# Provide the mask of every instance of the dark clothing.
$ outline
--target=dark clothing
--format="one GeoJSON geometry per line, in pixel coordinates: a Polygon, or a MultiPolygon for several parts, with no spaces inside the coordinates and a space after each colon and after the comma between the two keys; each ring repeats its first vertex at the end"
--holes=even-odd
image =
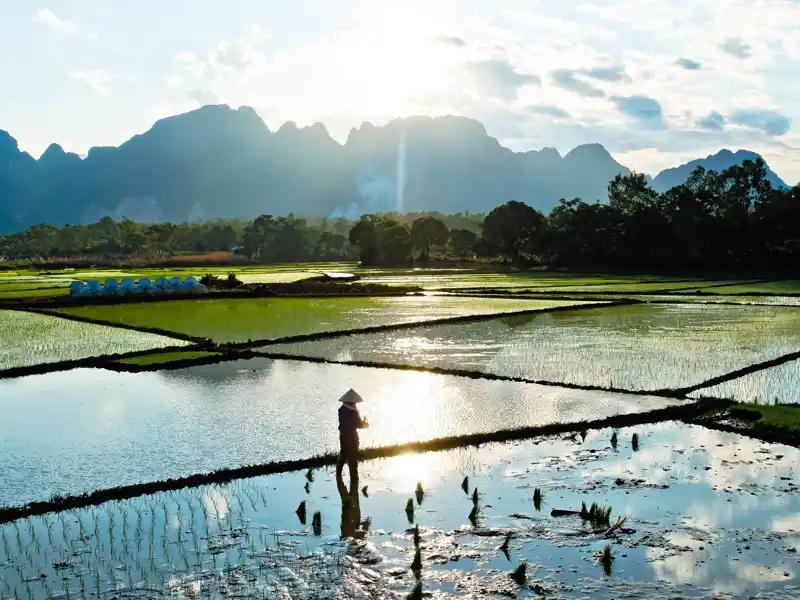
{"type": "Polygon", "coordinates": [[[363,428],[364,424],[358,411],[347,408],[343,406],[338,410],[340,438],[340,451],[339,458],[337,462],[337,476],[340,478],[345,464],[349,466],[351,476],[351,480],[357,480],[357,465],[359,449],[359,440],[358,429],[363,428]]]}
{"type": "Polygon", "coordinates": [[[363,427],[363,422],[358,411],[350,409],[342,405],[338,410],[339,426],[340,435],[349,434],[354,434],[356,438],[358,437],[357,430],[363,427]]]}

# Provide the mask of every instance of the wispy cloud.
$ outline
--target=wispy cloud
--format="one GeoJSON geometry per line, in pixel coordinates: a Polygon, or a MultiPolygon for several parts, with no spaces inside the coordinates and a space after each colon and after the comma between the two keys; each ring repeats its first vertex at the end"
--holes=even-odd
{"type": "Polygon", "coordinates": [[[789,132],[791,125],[791,120],[787,117],[774,110],[739,110],[730,115],[730,122],[734,124],[758,130],[769,136],[782,136],[789,132]]]}
{"type": "Polygon", "coordinates": [[[725,124],[725,118],[719,111],[711,111],[708,116],[698,121],[697,125],[702,128],[712,131],[723,131],[725,124]]]}
{"type": "Polygon", "coordinates": [[[104,70],[96,69],[90,70],[74,70],[69,74],[72,78],[83,83],[87,86],[94,92],[99,95],[109,95],[112,91],[111,84],[119,77],[115,74],[104,70]]]}
{"type": "Polygon", "coordinates": [[[700,62],[687,58],[683,57],[676,60],[676,64],[687,70],[699,70],[702,66],[700,62]]]}
{"type": "Polygon", "coordinates": [[[557,87],[568,90],[585,97],[600,98],[605,96],[605,91],[595,87],[588,83],[577,78],[575,70],[565,69],[559,69],[552,72],[550,75],[553,82],[557,87]]]}
{"type": "Polygon", "coordinates": [[[79,34],[79,28],[71,21],[59,17],[48,8],[44,8],[36,11],[31,18],[32,22],[40,26],[45,27],[58,34],[73,36],[79,34]]]}
{"type": "Polygon", "coordinates": [[[737,58],[744,59],[749,58],[752,54],[752,47],[742,39],[738,38],[727,38],[720,46],[721,49],[728,54],[737,58]]]}

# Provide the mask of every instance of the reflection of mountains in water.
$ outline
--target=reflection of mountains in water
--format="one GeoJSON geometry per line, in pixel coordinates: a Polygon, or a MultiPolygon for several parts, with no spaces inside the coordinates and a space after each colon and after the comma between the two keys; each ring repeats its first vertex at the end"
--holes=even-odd
{"type": "Polygon", "coordinates": [[[266,358],[253,358],[255,359],[239,360],[195,366],[181,369],[158,371],[159,375],[166,381],[196,384],[227,384],[235,380],[239,383],[254,383],[268,378],[270,372],[274,366],[274,361],[266,358]]]}

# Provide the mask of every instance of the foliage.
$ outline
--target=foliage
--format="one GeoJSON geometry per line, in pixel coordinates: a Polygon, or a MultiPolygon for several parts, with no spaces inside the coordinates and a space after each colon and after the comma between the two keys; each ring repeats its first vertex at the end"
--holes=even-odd
{"type": "Polygon", "coordinates": [[[545,247],[544,238],[547,226],[546,218],[540,213],[522,202],[511,201],[489,212],[484,222],[483,237],[488,246],[495,249],[499,255],[509,259],[513,262],[519,262],[523,259],[539,253],[545,247]]]}
{"type": "Polygon", "coordinates": [[[386,217],[375,215],[364,215],[351,230],[349,236],[350,243],[359,246],[359,259],[363,265],[398,265],[410,262],[412,246],[411,235],[408,227],[386,217]]]}
{"type": "Polygon", "coordinates": [[[420,259],[425,260],[430,258],[432,249],[435,247],[443,248],[447,243],[449,238],[449,232],[444,223],[437,219],[432,217],[425,217],[417,219],[413,222],[410,233],[414,249],[418,250],[420,254],[420,259]]]}

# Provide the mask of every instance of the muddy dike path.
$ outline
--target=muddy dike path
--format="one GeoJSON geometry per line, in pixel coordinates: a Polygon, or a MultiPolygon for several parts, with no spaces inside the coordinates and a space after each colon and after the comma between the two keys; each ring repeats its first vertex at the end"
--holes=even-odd
{"type": "Polygon", "coordinates": [[[353,481],[347,471],[340,483],[329,466],[172,490],[16,520],[0,525],[0,598],[92,597],[143,598],[621,598],[800,598],[800,496],[797,491],[798,449],[672,421],[602,429],[363,460],[353,481]]]}

